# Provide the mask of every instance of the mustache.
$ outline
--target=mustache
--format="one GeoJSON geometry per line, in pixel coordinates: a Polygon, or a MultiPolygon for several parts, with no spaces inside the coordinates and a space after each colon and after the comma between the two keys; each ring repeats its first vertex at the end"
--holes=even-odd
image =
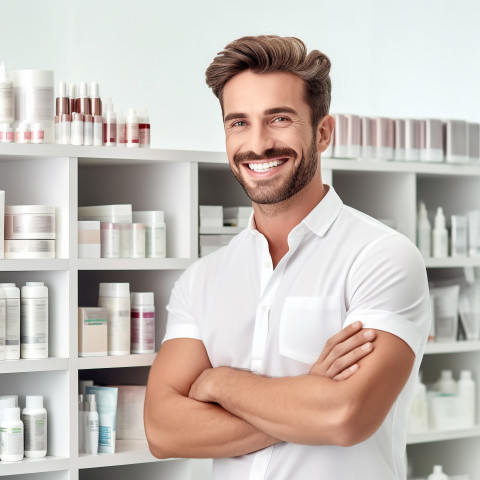
{"type": "Polygon", "coordinates": [[[286,147],[282,148],[275,148],[267,149],[260,155],[259,155],[252,151],[242,152],[236,153],[233,157],[234,162],[237,166],[242,162],[249,161],[255,161],[275,158],[287,156],[295,158],[297,157],[297,153],[293,149],[286,147]]]}

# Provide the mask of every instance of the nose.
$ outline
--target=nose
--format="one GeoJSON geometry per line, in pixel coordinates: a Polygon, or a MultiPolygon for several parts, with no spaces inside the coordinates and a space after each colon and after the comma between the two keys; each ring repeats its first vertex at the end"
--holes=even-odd
{"type": "Polygon", "coordinates": [[[274,148],[275,142],[273,136],[267,127],[264,123],[259,122],[259,123],[251,125],[249,132],[249,136],[245,148],[257,154],[258,155],[262,155],[265,151],[269,149],[274,148]]]}

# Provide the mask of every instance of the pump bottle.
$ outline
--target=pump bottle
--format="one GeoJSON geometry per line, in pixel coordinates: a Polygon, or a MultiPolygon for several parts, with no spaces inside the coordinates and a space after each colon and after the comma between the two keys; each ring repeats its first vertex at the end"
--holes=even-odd
{"type": "Polygon", "coordinates": [[[96,454],[98,453],[99,435],[99,418],[97,408],[95,394],[89,394],[87,396],[89,408],[87,414],[87,430],[89,449],[87,453],[96,454]]]}
{"type": "Polygon", "coordinates": [[[431,227],[430,222],[428,218],[428,213],[424,202],[420,202],[418,215],[417,226],[417,246],[423,256],[427,258],[431,256],[431,227]]]}
{"type": "Polygon", "coordinates": [[[438,258],[443,258],[448,256],[448,233],[445,224],[445,218],[442,207],[438,207],[435,218],[434,228],[432,232],[432,249],[433,257],[438,258]]]}

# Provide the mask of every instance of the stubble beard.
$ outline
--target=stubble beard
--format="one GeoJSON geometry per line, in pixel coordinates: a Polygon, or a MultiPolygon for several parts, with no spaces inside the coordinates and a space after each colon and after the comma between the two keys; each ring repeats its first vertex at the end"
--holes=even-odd
{"type": "MultiPolygon", "coordinates": [[[[317,171],[318,161],[318,152],[316,147],[315,140],[313,140],[306,155],[303,153],[299,166],[290,177],[279,185],[277,179],[258,179],[254,187],[247,184],[242,177],[239,172],[232,170],[235,177],[242,187],[251,201],[257,204],[270,205],[279,203],[288,200],[304,188],[312,179],[317,171]]],[[[243,154],[238,154],[234,156],[234,162],[238,168],[241,161],[266,159],[287,156],[292,158],[288,161],[293,161],[298,157],[294,150],[287,148],[282,149],[271,149],[267,150],[260,156],[252,152],[247,152],[243,154]]]]}

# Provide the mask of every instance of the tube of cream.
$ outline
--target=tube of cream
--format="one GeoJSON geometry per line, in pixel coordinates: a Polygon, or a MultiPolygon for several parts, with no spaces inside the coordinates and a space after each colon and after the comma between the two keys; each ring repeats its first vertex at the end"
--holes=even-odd
{"type": "Polygon", "coordinates": [[[87,394],[95,394],[99,420],[99,438],[98,453],[115,453],[116,429],[117,400],[118,398],[118,389],[113,387],[87,386],[86,391],[87,394]]]}

